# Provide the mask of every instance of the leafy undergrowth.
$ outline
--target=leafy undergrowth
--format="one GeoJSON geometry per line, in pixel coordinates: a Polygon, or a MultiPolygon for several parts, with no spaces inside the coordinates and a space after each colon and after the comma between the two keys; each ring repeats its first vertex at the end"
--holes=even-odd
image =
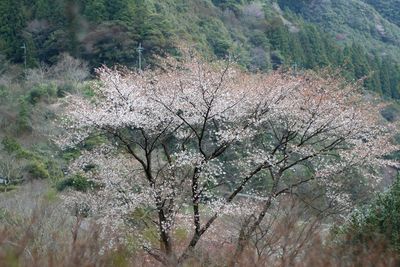
{"type": "Polygon", "coordinates": [[[59,182],[56,186],[57,190],[61,192],[68,188],[73,188],[73,189],[78,191],[85,192],[98,186],[94,181],[87,180],[84,176],[80,175],[75,175],[71,177],[70,177],[59,182]]]}

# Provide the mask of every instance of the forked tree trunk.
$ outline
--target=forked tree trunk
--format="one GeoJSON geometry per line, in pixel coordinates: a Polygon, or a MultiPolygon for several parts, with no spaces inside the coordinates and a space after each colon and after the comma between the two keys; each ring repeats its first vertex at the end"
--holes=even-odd
{"type": "Polygon", "coordinates": [[[275,177],[274,182],[270,195],[264,204],[263,208],[256,218],[254,214],[246,220],[246,221],[243,225],[239,234],[238,242],[236,248],[234,255],[228,265],[229,267],[233,267],[239,263],[244,251],[248,245],[253,234],[257,228],[262,222],[267,212],[271,206],[273,197],[275,196],[276,190],[280,179],[283,173],[280,173],[275,177]]]}

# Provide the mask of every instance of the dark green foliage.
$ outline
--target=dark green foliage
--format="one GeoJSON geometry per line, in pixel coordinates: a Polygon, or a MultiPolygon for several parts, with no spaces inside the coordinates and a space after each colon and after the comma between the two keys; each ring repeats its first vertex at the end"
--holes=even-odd
{"type": "Polygon", "coordinates": [[[381,112],[381,114],[386,120],[390,122],[394,122],[400,119],[399,117],[400,111],[400,106],[398,105],[392,105],[385,107],[381,112]]]}
{"type": "Polygon", "coordinates": [[[38,85],[34,88],[28,93],[27,100],[30,104],[34,105],[36,104],[40,101],[46,99],[48,100],[55,97],[58,95],[57,88],[52,84],[41,84],[39,85],[38,85]]]}
{"type": "Polygon", "coordinates": [[[31,132],[32,128],[30,121],[29,114],[29,107],[25,99],[21,98],[19,100],[19,110],[15,126],[16,128],[15,130],[18,135],[20,135],[27,132],[31,132]]]}
{"type": "Polygon", "coordinates": [[[394,23],[400,26],[400,1],[396,0],[363,0],[364,2],[369,4],[375,8],[381,14],[387,19],[393,23],[394,23]]]}
{"type": "Polygon", "coordinates": [[[84,87],[82,91],[82,94],[87,98],[91,98],[95,96],[95,92],[90,84],[88,84],[85,86],[84,87]]]}
{"type": "Polygon", "coordinates": [[[18,159],[34,160],[38,160],[38,156],[33,153],[32,152],[25,149],[20,145],[16,139],[12,137],[6,136],[2,141],[3,149],[8,153],[14,155],[18,159]]]}
{"type": "Polygon", "coordinates": [[[0,51],[4,52],[11,60],[18,62],[22,62],[22,57],[23,55],[21,47],[23,45],[24,41],[22,36],[22,32],[25,27],[26,21],[25,16],[23,12],[23,5],[22,0],[2,0],[0,3],[0,51]]]}
{"type": "Polygon", "coordinates": [[[35,179],[46,179],[50,178],[50,174],[49,173],[48,168],[45,163],[45,162],[39,160],[33,159],[29,165],[28,163],[27,170],[28,172],[31,177],[35,179]]]}
{"type": "Polygon", "coordinates": [[[400,50],[398,46],[400,39],[400,28],[390,23],[385,19],[394,21],[394,17],[400,19],[397,7],[400,3],[392,0],[377,1],[373,0],[350,1],[344,0],[310,1],[278,0],[279,5],[286,10],[288,14],[312,24],[307,30],[307,36],[300,32],[301,38],[301,46],[305,52],[306,58],[306,63],[305,67],[310,68],[328,65],[342,69],[344,76],[351,80],[363,78],[365,87],[387,97],[398,99],[399,95],[400,74],[399,61],[400,50]],[[310,31],[316,24],[319,28],[330,34],[330,37],[320,31],[310,35],[310,31]],[[334,43],[340,44],[343,49],[331,48],[334,43]],[[372,5],[367,5],[362,2],[372,5]]]}
{"type": "Polygon", "coordinates": [[[340,69],[343,76],[351,80],[364,79],[365,88],[371,90],[388,97],[398,99],[399,97],[400,71],[399,64],[388,58],[381,58],[376,55],[370,55],[362,46],[355,43],[349,44],[342,47],[337,44],[332,37],[323,32],[313,25],[308,23],[302,22],[299,32],[292,32],[279,20],[274,20],[266,32],[272,50],[271,57],[273,67],[277,68],[283,65],[297,69],[301,68],[310,69],[325,67],[332,67],[340,69]]]}
{"type": "Polygon", "coordinates": [[[107,141],[106,140],[103,136],[94,136],[86,139],[83,145],[83,148],[88,150],[92,149],[101,144],[103,144],[107,141]]]}
{"type": "Polygon", "coordinates": [[[6,152],[11,153],[20,153],[20,152],[22,149],[21,145],[16,141],[16,139],[10,137],[6,137],[2,140],[2,144],[6,152]]]}
{"type": "MultiPolygon", "coordinates": [[[[140,1],[118,0],[114,0],[116,1],[106,1],[106,5],[105,5],[108,15],[108,19],[111,20],[118,20],[128,22],[132,20],[134,15],[135,15],[133,8],[133,3],[138,2],[143,2],[141,1],[140,1]]],[[[102,6],[102,4],[98,2],[98,5],[102,6]]]]}
{"type": "Polygon", "coordinates": [[[109,65],[120,64],[131,66],[135,63],[136,48],[138,43],[134,40],[138,37],[130,29],[130,27],[118,21],[105,22],[93,27],[93,30],[86,35],[84,40],[85,44],[81,48],[81,54],[83,58],[89,62],[91,66],[99,66],[103,64],[109,65]]]}
{"type": "Polygon", "coordinates": [[[56,92],[57,97],[61,98],[66,96],[68,93],[72,93],[73,89],[74,91],[74,87],[73,85],[68,83],[66,83],[59,85],[57,88],[57,94],[56,92]]]}
{"type": "MultiPolygon", "coordinates": [[[[390,98],[400,98],[400,69],[396,55],[400,55],[400,49],[396,48],[400,38],[400,30],[383,21],[381,26],[385,28],[385,34],[379,29],[379,25],[369,22],[380,16],[373,8],[367,8],[362,12],[359,0],[347,2],[343,0],[318,2],[306,0],[281,0],[277,1],[284,12],[275,9],[270,1],[230,0],[197,1],[169,0],[164,1],[146,0],[117,0],[113,1],[97,0],[35,0],[31,2],[5,0],[0,3],[0,48],[13,62],[23,62],[21,45],[25,43],[28,48],[28,64],[33,66],[42,61],[51,64],[56,62],[60,54],[65,52],[88,61],[91,67],[120,64],[132,67],[138,67],[138,58],[137,47],[141,43],[144,49],[142,60],[142,67],[150,67],[156,63],[156,55],[174,54],[178,43],[196,44],[196,49],[206,56],[222,58],[231,55],[237,57],[240,64],[252,71],[267,71],[272,68],[291,67],[297,69],[317,69],[323,67],[332,67],[341,69],[343,75],[350,80],[363,79],[366,88],[390,98]]],[[[388,8],[393,1],[364,0],[379,10],[384,18],[394,19],[398,12],[388,8]]],[[[49,94],[44,88],[33,88],[28,97],[27,103],[35,104],[49,94]]],[[[62,97],[71,90],[67,85],[57,88],[57,96],[62,97]]],[[[22,132],[29,129],[25,114],[20,121],[22,132]]]]}
{"type": "Polygon", "coordinates": [[[387,242],[392,249],[400,253],[400,177],[399,177],[388,191],[377,196],[373,203],[354,213],[350,220],[343,228],[337,229],[340,234],[347,236],[348,240],[353,243],[366,244],[380,240],[387,242]]]}
{"type": "Polygon", "coordinates": [[[72,188],[77,191],[85,192],[89,190],[91,190],[97,187],[96,183],[92,181],[87,180],[84,176],[78,175],[74,176],[66,179],[59,182],[56,187],[58,191],[62,191],[68,188],[72,188]]]}
{"type": "Polygon", "coordinates": [[[85,5],[84,12],[85,17],[90,21],[97,23],[99,23],[108,19],[107,2],[109,2],[110,1],[100,0],[87,0],[85,5]]]}
{"type": "Polygon", "coordinates": [[[84,172],[88,172],[96,168],[96,165],[92,164],[88,164],[84,166],[83,169],[84,172]]]}
{"type": "Polygon", "coordinates": [[[9,93],[6,87],[7,86],[1,85],[0,86],[0,104],[7,101],[7,100],[9,93]]]}
{"type": "Polygon", "coordinates": [[[68,150],[64,151],[61,157],[68,162],[72,160],[77,159],[80,155],[80,151],[77,149],[66,149],[68,150]]]}
{"type": "Polygon", "coordinates": [[[310,3],[312,1],[310,0],[278,0],[279,3],[282,8],[288,8],[296,11],[299,12],[304,8],[305,8],[306,4],[310,3]]]}
{"type": "Polygon", "coordinates": [[[237,14],[240,12],[240,7],[243,2],[242,0],[212,0],[213,4],[214,4],[224,10],[227,9],[231,10],[237,14]]]}
{"type": "Polygon", "coordinates": [[[204,20],[200,21],[199,26],[207,36],[207,40],[208,42],[211,46],[213,53],[218,57],[223,57],[228,55],[228,51],[231,45],[231,44],[228,38],[228,34],[225,30],[224,32],[224,27],[222,23],[220,21],[213,19],[215,20],[204,20]]]}

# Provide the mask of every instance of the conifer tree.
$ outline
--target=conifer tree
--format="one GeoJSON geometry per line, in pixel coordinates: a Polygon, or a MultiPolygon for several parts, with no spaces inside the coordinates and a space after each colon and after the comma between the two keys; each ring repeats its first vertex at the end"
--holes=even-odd
{"type": "Polygon", "coordinates": [[[2,0],[0,3],[0,50],[4,52],[8,58],[15,62],[23,62],[23,52],[21,48],[24,42],[22,35],[22,31],[25,26],[25,19],[22,8],[22,0],[2,0]]]}
{"type": "Polygon", "coordinates": [[[107,6],[105,0],[86,0],[85,3],[84,14],[87,19],[92,22],[96,23],[100,23],[105,21],[108,20],[107,6]]]}

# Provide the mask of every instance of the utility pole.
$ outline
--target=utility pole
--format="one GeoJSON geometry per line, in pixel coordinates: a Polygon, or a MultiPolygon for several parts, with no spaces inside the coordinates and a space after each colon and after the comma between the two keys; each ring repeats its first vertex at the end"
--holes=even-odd
{"type": "Polygon", "coordinates": [[[27,66],[27,48],[25,43],[23,43],[23,46],[22,44],[21,49],[25,50],[24,51],[23,57],[24,59],[24,69],[26,72],[27,66]]]}
{"type": "Polygon", "coordinates": [[[139,71],[142,71],[142,53],[144,49],[143,48],[140,42],[139,45],[137,49],[138,55],[138,63],[139,71]]]}

